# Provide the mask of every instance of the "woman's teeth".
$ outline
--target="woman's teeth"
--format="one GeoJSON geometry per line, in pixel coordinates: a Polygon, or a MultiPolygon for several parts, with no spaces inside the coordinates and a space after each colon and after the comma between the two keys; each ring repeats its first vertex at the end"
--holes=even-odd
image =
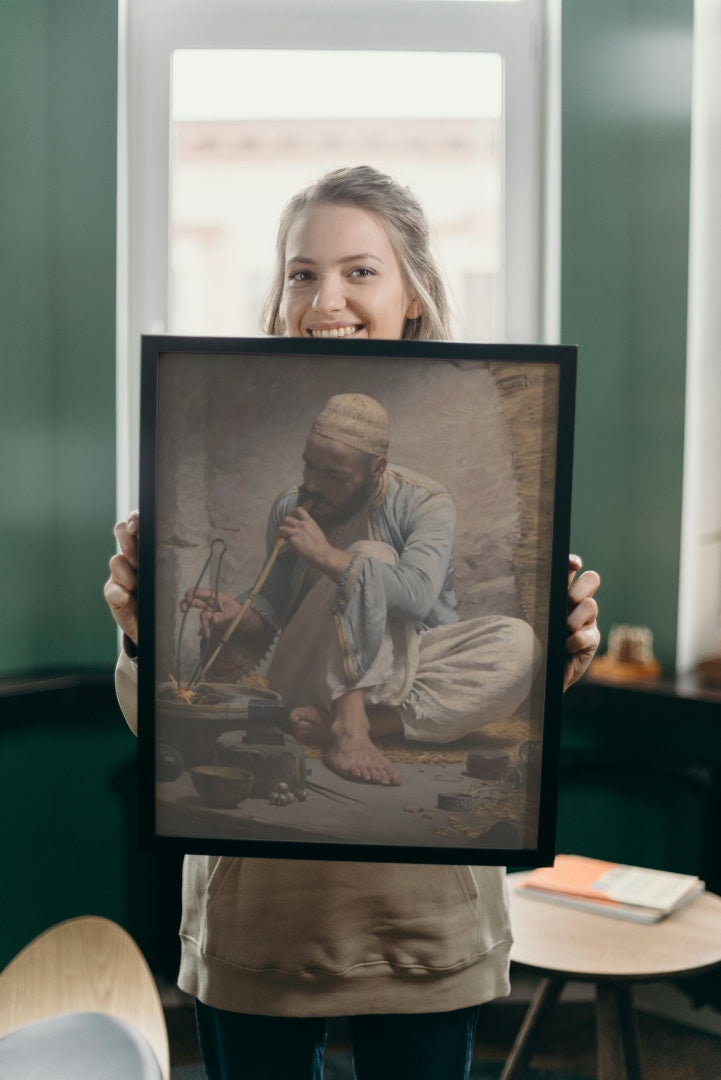
{"type": "Polygon", "coordinates": [[[312,337],[321,338],[334,338],[350,336],[354,334],[360,329],[359,325],[350,326],[328,329],[321,329],[319,330],[311,329],[310,333],[312,337]]]}

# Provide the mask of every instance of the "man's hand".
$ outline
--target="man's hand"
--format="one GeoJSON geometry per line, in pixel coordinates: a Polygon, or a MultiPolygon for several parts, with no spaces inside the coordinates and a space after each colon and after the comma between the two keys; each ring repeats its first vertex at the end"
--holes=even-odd
{"type": "MultiPolygon", "coordinates": [[[[189,589],[180,603],[181,611],[186,612],[192,607],[200,610],[200,633],[206,640],[211,638],[220,639],[239,613],[243,603],[222,592],[216,593],[208,589],[189,589]]],[[[246,610],[236,629],[264,639],[272,639],[276,631],[260,614],[251,607],[246,610]]]]}
{"type": "Polygon", "coordinates": [[[194,593],[192,589],[187,591],[180,605],[181,611],[186,612],[192,607],[200,610],[200,634],[207,639],[215,634],[222,635],[240,611],[241,603],[227,594],[207,589],[197,589],[194,593]]]}
{"type": "Polygon", "coordinates": [[[139,517],[138,510],[131,512],[126,520],[117,523],[113,529],[120,551],[109,560],[110,576],[104,587],[104,595],[114,620],[126,636],[137,646],[138,640],[137,587],[139,517]]]}
{"type": "Polygon", "coordinates": [[[302,506],[297,506],[290,511],[281,522],[276,535],[285,540],[288,547],[311,565],[320,567],[330,545],[319,525],[302,506]]]}
{"type": "Polygon", "coordinates": [[[576,578],[583,565],[582,560],[576,555],[569,555],[567,635],[566,644],[567,657],[564,678],[564,691],[576,682],[584,674],[591,662],[600,642],[600,633],[597,626],[598,605],[593,597],[601,583],[600,576],[594,571],[587,571],[576,578]]]}
{"type": "Polygon", "coordinates": [[[310,565],[321,571],[337,583],[350,559],[346,553],[335,548],[329,543],[320,526],[303,507],[297,506],[289,512],[278,527],[277,535],[286,541],[288,547],[310,565]]]}

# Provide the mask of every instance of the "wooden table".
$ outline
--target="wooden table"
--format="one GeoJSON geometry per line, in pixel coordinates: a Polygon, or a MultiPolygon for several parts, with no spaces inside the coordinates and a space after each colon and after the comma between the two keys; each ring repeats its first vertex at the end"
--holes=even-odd
{"type": "Polygon", "coordinates": [[[500,1080],[519,1080],[531,1058],[535,1036],[568,980],[594,982],[596,989],[596,1021],[599,1080],[642,1080],[636,1019],[633,1007],[632,984],[693,975],[721,966],[721,898],[708,891],[655,925],[631,922],[530,899],[515,887],[527,875],[510,873],[508,877],[514,943],[510,959],[542,976],[503,1071],[500,1080]]]}

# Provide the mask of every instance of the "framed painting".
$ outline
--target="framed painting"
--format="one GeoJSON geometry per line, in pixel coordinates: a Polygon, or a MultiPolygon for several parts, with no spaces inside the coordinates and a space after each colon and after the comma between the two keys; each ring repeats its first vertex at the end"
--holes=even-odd
{"type": "Polygon", "coordinates": [[[139,597],[139,737],[142,845],[213,854],[404,862],[540,865],[553,861],[564,659],[576,354],[573,347],[286,339],[179,338],[144,337],[142,354],[139,597]]]}

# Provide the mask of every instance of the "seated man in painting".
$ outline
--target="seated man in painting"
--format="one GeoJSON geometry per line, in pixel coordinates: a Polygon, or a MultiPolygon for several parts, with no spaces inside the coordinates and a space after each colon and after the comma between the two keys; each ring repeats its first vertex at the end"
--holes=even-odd
{"type": "MultiPolygon", "coordinates": [[[[453,586],[454,502],[442,484],[388,461],[390,421],[383,406],[363,394],[340,394],[329,399],[315,419],[305,446],[303,482],[284,491],[273,503],[266,532],[269,552],[280,537],[285,544],[276,561],[211,672],[216,678],[233,655],[233,646],[250,636],[268,647],[280,630],[268,671],[269,686],[281,693],[297,738],[323,746],[327,766],[348,779],[387,785],[400,783],[400,773],[374,743],[379,736],[401,733],[406,739],[448,744],[489,723],[512,715],[526,697],[539,662],[540,647],[528,623],[506,616],[486,616],[460,621],[453,586]]],[[[202,631],[212,644],[218,642],[240,613],[241,601],[203,589],[187,594],[184,604],[200,608],[202,631]]]]}

